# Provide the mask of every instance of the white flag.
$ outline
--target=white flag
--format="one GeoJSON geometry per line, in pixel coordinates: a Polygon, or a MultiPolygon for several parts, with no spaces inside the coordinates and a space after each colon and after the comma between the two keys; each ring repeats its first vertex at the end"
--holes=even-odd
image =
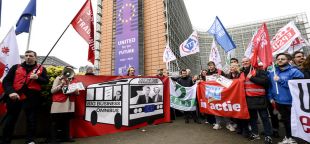
{"type": "Polygon", "coordinates": [[[298,30],[293,21],[291,21],[285,26],[280,29],[272,39],[272,40],[270,43],[273,51],[272,55],[274,56],[280,53],[282,53],[286,51],[294,40],[301,35],[300,31],[298,30]]]}
{"type": "Polygon", "coordinates": [[[195,111],[196,109],[196,96],[197,82],[194,86],[190,87],[184,87],[177,83],[172,82],[171,78],[170,80],[170,106],[173,108],[184,111],[195,111]]]}
{"type": "Polygon", "coordinates": [[[184,41],[180,46],[179,48],[180,52],[180,55],[181,57],[193,54],[199,52],[199,46],[198,35],[196,31],[194,31],[189,37],[189,38],[184,41]]]}
{"type": "Polygon", "coordinates": [[[222,69],[221,60],[221,58],[217,47],[214,38],[213,40],[210,53],[209,57],[209,61],[213,61],[215,64],[217,69],[222,69]]]}
{"type": "Polygon", "coordinates": [[[291,95],[292,95],[292,99],[291,118],[291,126],[292,136],[298,137],[303,139],[308,142],[310,142],[310,91],[309,86],[310,80],[308,79],[304,79],[302,80],[289,80],[288,83],[291,95]]]}
{"type": "Polygon", "coordinates": [[[13,26],[6,36],[2,41],[0,44],[1,51],[0,54],[0,74],[4,74],[2,75],[0,75],[2,80],[4,76],[5,76],[11,67],[16,64],[20,64],[20,59],[19,52],[17,44],[16,36],[15,31],[13,26]]]}
{"type": "Polygon", "coordinates": [[[253,54],[253,40],[256,34],[257,34],[257,30],[253,35],[250,42],[249,43],[246,50],[244,54],[244,56],[250,59],[251,59],[251,58],[253,54]]]}
{"type": "Polygon", "coordinates": [[[297,51],[299,51],[302,47],[306,46],[310,46],[309,42],[301,36],[298,37],[293,41],[288,49],[288,53],[291,54],[292,54],[297,51]]]}
{"type": "Polygon", "coordinates": [[[163,55],[163,61],[166,63],[171,61],[176,60],[176,57],[172,51],[169,46],[169,44],[167,44],[163,55]]]}

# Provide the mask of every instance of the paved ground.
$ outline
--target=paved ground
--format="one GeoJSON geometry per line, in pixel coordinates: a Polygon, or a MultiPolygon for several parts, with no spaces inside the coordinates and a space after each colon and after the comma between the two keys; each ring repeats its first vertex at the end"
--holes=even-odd
{"type": "MultiPolygon", "coordinates": [[[[179,118],[172,123],[168,123],[157,125],[150,125],[146,127],[129,131],[112,134],[101,136],[85,138],[79,138],[74,140],[76,140],[75,144],[262,144],[264,136],[261,136],[261,140],[257,140],[251,142],[242,136],[234,132],[229,132],[227,129],[213,130],[211,125],[207,124],[196,124],[191,121],[189,124],[185,124],[183,119],[179,117],[179,118]]],[[[23,143],[23,140],[14,140],[13,144],[14,143],[19,144],[23,143]]],[[[281,139],[274,139],[274,143],[277,143],[281,139]]],[[[42,141],[42,139],[38,139],[38,141],[42,141]]],[[[283,126],[281,129],[283,130],[283,126]]]]}

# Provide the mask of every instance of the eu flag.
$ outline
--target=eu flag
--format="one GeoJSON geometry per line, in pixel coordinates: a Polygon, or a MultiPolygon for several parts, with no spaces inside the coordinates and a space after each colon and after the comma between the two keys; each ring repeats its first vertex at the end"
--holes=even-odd
{"type": "Polygon", "coordinates": [[[30,23],[32,19],[32,16],[36,16],[36,0],[30,0],[30,1],[25,9],[17,22],[16,26],[16,30],[15,31],[16,35],[17,35],[24,32],[29,33],[30,23]]]}
{"type": "Polygon", "coordinates": [[[214,35],[215,39],[219,45],[223,48],[226,53],[231,50],[236,48],[236,47],[234,43],[224,27],[218,17],[216,15],[216,18],[214,22],[208,31],[210,34],[214,35]]]}

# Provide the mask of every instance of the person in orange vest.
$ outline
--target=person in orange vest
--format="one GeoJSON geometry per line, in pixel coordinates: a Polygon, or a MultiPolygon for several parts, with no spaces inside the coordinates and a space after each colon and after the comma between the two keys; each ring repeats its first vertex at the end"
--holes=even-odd
{"type": "Polygon", "coordinates": [[[77,82],[74,78],[74,72],[72,67],[70,66],[66,66],[62,72],[61,76],[57,76],[53,83],[52,90],[51,88],[51,93],[53,94],[52,98],[51,115],[51,121],[50,138],[49,142],[51,143],[66,142],[74,142],[74,141],[70,136],[70,119],[73,118],[74,113],[75,109],[75,100],[77,95],[79,95],[79,89],[71,90],[69,87],[70,84],[73,84],[77,82]],[[58,130],[61,130],[61,134],[57,134],[58,130]]]}
{"type": "Polygon", "coordinates": [[[26,143],[34,144],[34,140],[36,128],[36,117],[38,108],[40,103],[39,98],[40,97],[41,85],[47,84],[49,81],[47,74],[46,69],[37,63],[37,56],[36,52],[29,50],[25,51],[25,61],[21,64],[17,64],[11,67],[8,73],[5,77],[3,81],[3,87],[5,92],[7,108],[7,113],[3,130],[3,135],[1,143],[7,144],[11,143],[12,135],[14,131],[15,125],[19,116],[21,109],[24,109],[26,115],[27,123],[27,132],[26,143]]]}
{"type": "Polygon", "coordinates": [[[250,116],[250,120],[251,132],[249,138],[250,141],[252,141],[260,138],[258,134],[258,130],[257,121],[258,117],[257,113],[260,113],[259,114],[263,123],[264,130],[265,136],[265,144],[272,144],[272,128],[269,119],[269,115],[267,109],[267,94],[265,89],[266,87],[265,86],[269,83],[267,74],[268,73],[263,70],[251,68],[250,58],[243,58],[242,61],[242,67],[243,65],[241,76],[245,77],[245,83],[244,88],[245,86],[246,99],[250,116]]]}

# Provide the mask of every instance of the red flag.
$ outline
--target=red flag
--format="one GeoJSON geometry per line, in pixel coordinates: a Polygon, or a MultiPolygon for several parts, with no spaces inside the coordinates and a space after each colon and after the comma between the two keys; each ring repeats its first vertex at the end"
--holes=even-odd
{"type": "Polygon", "coordinates": [[[258,66],[257,56],[259,59],[263,64],[263,70],[272,64],[273,57],[272,59],[272,49],[271,49],[269,36],[266,24],[264,22],[263,25],[260,27],[255,36],[252,43],[253,43],[253,56],[251,60],[251,63],[254,68],[257,68],[258,66]]]}
{"type": "Polygon", "coordinates": [[[83,6],[74,18],[71,23],[75,30],[87,41],[89,45],[88,54],[88,61],[92,62],[94,64],[94,42],[94,25],[93,12],[91,2],[91,0],[87,0],[83,6]]]}

